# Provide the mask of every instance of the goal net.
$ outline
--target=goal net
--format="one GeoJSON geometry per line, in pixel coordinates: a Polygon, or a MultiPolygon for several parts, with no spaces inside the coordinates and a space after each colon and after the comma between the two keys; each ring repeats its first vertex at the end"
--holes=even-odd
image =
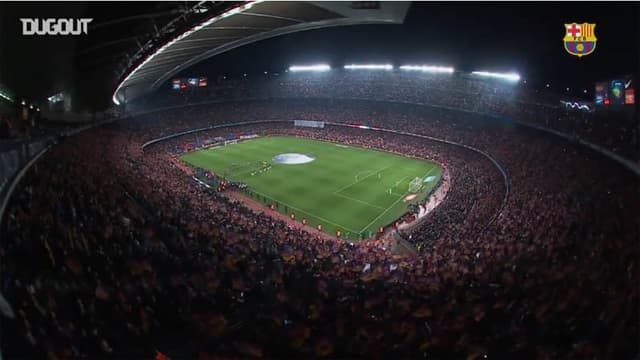
{"type": "Polygon", "coordinates": [[[411,193],[416,193],[421,190],[421,189],[423,185],[422,179],[418,177],[415,177],[409,184],[409,186],[408,191],[411,193]]]}

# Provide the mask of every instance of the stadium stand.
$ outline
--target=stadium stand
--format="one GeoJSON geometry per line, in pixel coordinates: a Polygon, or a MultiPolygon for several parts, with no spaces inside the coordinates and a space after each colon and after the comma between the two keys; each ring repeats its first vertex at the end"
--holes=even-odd
{"type": "Polygon", "coordinates": [[[204,91],[186,93],[173,91],[161,91],[150,97],[132,103],[129,108],[135,112],[162,106],[191,104],[216,100],[286,98],[372,100],[414,104],[469,111],[542,128],[563,134],[575,141],[579,139],[599,146],[636,163],[639,158],[637,119],[627,111],[617,112],[613,111],[583,112],[568,109],[560,104],[560,98],[551,96],[542,97],[532,92],[523,85],[475,77],[464,73],[446,74],[420,74],[401,72],[350,73],[337,70],[324,73],[287,73],[248,79],[220,79],[204,91]]]}
{"type": "MultiPolygon", "coordinates": [[[[639,276],[637,177],[629,169],[591,149],[517,122],[545,122],[563,113],[552,107],[515,106],[518,95],[504,87],[453,76],[443,81],[393,79],[377,74],[365,79],[324,73],[330,78],[281,78],[276,81],[222,83],[203,98],[184,98],[176,94],[161,94],[132,108],[174,103],[175,107],[142,114],[69,137],[37,161],[17,187],[2,223],[0,249],[3,293],[15,306],[16,317],[5,326],[3,349],[8,357],[38,357],[141,358],[163,353],[172,358],[266,357],[283,358],[339,357],[402,358],[630,358],[638,353],[638,290],[633,281],[639,276]],[[201,127],[198,137],[224,135],[229,129],[212,127],[249,121],[267,122],[232,126],[234,133],[288,134],[398,152],[444,163],[453,176],[448,196],[413,232],[402,235],[420,251],[412,256],[398,256],[383,248],[323,238],[251,209],[221,192],[203,189],[169,160],[176,145],[198,142],[196,134],[175,137],[143,147],[148,141],[201,127]],[[496,166],[478,153],[420,137],[424,135],[465,145],[490,154],[509,176],[506,187],[496,166]],[[327,121],[326,129],[299,129],[291,123],[297,119],[327,121]],[[340,125],[361,123],[401,131],[405,134],[361,130],[340,125]]],[[[614,138],[627,131],[611,128],[614,138]]],[[[619,153],[634,156],[621,146],[619,153]]]]}

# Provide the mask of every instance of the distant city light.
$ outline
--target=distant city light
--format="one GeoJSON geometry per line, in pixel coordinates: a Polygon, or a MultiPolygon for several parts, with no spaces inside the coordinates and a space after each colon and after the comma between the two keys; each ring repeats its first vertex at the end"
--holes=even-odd
{"type": "Polygon", "coordinates": [[[585,88],[583,91],[586,95],[587,91],[585,88]]]}
{"type": "Polygon", "coordinates": [[[520,79],[520,75],[516,73],[497,73],[482,71],[473,71],[472,74],[475,75],[494,78],[501,79],[514,82],[518,82],[520,79]]]}
{"type": "Polygon", "coordinates": [[[30,105],[29,108],[30,109],[32,110],[33,109],[33,105],[30,105]]]}
{"type": "Polygon", "coordinates": [[[439,66],[423,65],[404,65],[399,67],[401,70],[414,71],[418,71],[436,73],[452,73],[454,72],[454,68],[450,67],[439,66]]]}
{"type": "Polygon", "coordinates": [[[546,84],[546,87],[549,88],[550,86],[550,84],[546,84]]]}
{"type": "Polygon", "coordinates": [[[361,69],[374,70],[391,70],[394,68],[393,65],[389,64],[350,64],[344,66],[344,69],[355,70],[361,69]]]}
{"type": "Polygon", "coordinates": [[[267,74],[269,73],[266,71],[264,71],[265,76],[267,74]]]}
{"type": "Polygon", "coordinates": [[[26,106],[26,104],[25,100],[22,100],[21,103],[22,106],[26,106]]]}
{"type": "Polygon", "coordinates": [[[567,92],[571,90],[570,89],[568,86],[566,89],[567,92]]]}
{"type": "Polygon", "coordinates": [[[295,72],[323,72],[331,70],[330,66],[326,64],[316,64],[314,65],[294,65],[289,67],[288,71],[295,72]]]}

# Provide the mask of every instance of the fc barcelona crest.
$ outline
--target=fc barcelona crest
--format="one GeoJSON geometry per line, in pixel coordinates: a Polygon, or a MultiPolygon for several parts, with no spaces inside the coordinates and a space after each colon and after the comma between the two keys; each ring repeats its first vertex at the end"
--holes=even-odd
{"type": "Polygon", "coordinates": [[[565,50],[572,55],[580,57],[591,54],[595,50],[597,39],[594,32],[595,24],[584,23],[580,24],[576,23],[564,24],[566,32],[563,41],[565,50]]]}

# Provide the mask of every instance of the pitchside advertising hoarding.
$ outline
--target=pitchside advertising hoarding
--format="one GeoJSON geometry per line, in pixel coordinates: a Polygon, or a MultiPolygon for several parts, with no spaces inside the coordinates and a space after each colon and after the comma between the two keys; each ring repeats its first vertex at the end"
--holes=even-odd
{"type": "Polygon", "coordinates": [[[594,101],[597,106],[610,106],[635,105],[635,83],[633,77],[630,75],[619,79],[599,82],[595,84],[595,97],[594,101]]]}
{"type": "Polygon", "coordinates": [[[325,128],[325,123],[321,121],[298,120],[294,120],[294,126],[301,127],[321,128],[325,128]]]}

